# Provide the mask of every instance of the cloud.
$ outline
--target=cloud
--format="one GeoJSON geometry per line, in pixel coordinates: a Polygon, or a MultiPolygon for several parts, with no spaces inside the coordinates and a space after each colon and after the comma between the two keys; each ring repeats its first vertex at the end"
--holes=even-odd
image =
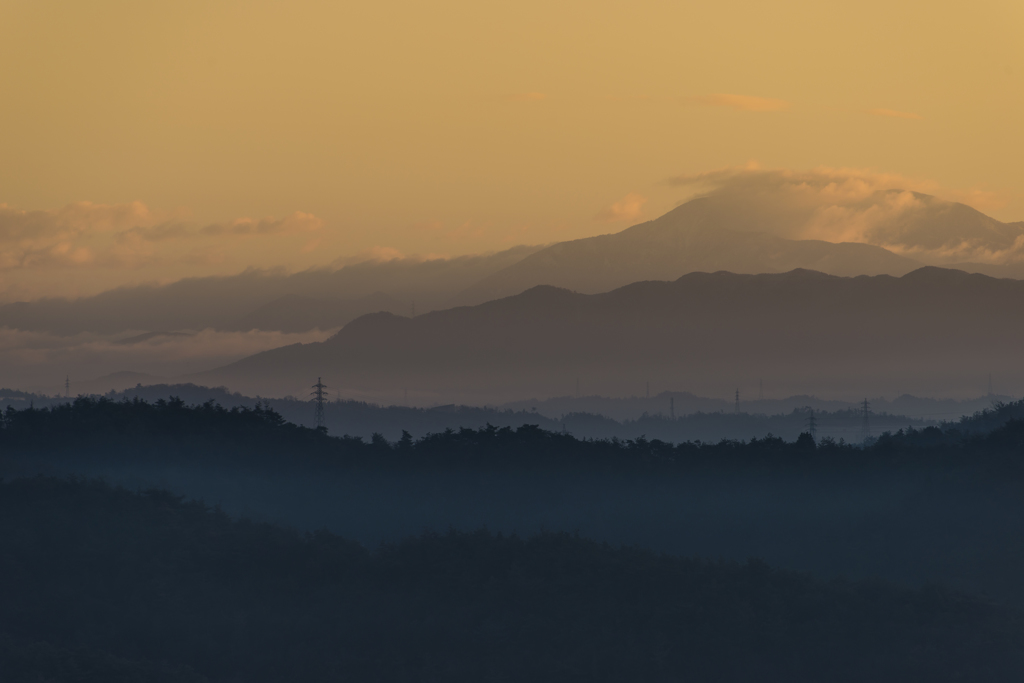
{"type": "Polygon", "coordinates": [[[137,267],[142,256],[152,256],[158,252],[158,245],[175,245],[224,237],[257,237],[297,235],[321,230],[324,222],[313,214],[296,212],[282,219],[269,218],[261,220],[242,218],[226,223],[208,225],[197,231],[181,221],[168,220],[170,215],[153,212],[140,202],[123,205],[100,205],[84,201],[53,210],[21,211],[0,203],[0,270],[22,269],[49,266],[67,266],[97,264],[107,267],[137,267]]]}
{"type": "Polygon", "coordinates": [[[108,287],[126,283],[125,277],[116,274],[164,267],[168,276],[182,267],[199,269],[205,275],[211,267],[223,269],[240,258],[247,259],[238,267],[247,267],[260,253],[279,262],[282,254],[300,254],[303,246],[309,247],[321,234],[324,222],[312,213],[296,212],[282,219],[268,218],[260,220],[241,218],[200,228],[183,220],[183,213],[155,211],[140,202],[116,205],[77,202],[57,209],[25,211],[0,203],[0,298],[10,300],[49,294],[84,293],[104,284],[108,287]],[[239,249],[239,240],[246,240],[246,250],[239,249]]]}
{"type": "Polygon", "coordinates": [[[323,227],[323,221],[314,215],[302,212],[296,212],[282,220],[266,219],[257,221],[249,218],[241,218],[228,223],[206,225],[201,231],[205,235],[223,235],[242,236],[265,235],[284,235],[317,231],[323,227]]]}
{"type": "Polygon", "coordinates": [[[119,243],[146,242],[158,242],[189,237],[190,233],[185,225],[180,223],[165,223],[150,227],[145,227],[141,225],[116,233],[115,241],[119,243]]]}
{"type": "Polygon", "coordinates": [[[641,217],[643,204],[647,201],[647,198],[637,193],[629,193],[617,202],[599,212],[595,217],[595,220],[610,222],[620,221],[635,220],[641,217]]]}
{"type": "Polygon", "coordinates": [[[733,94],[712,94],[712,95],[690,98],[693,103],[715,106],[728,107],[745,111],[758,112],[771,112],[788,110],[791,106],[789,102],[779,99],[733,94]]]}
{"type": "Polygon", "coordinates": [[[933,182],[864,170],[819,168],[809,171],[759,168],[752,164],[742,168],[729,168],[668,179],[669,184],[703,196],[725,229],[750,232],[766,232],[789,239],[805,239],[872,244],[935,265],[963,262],[1008,263],[1024,261],[1024,225],[1001,223],[961,202],[975,193],[952,192],[939,187],[933,182]]]}
{"type": "Polygon", "coordinates": [[[381,246],[379,245],[353,255],[339,258],[332,262],[332,267],[341,267],[369,262],[374,263],[383,263],[398,260],[422,260],[415,256],[409,257],[393,247],[381,246]]]}
{"type": "Polygon", "coordinates": [[[139,202],[123,205],[104,205],[87,202],[78,202],[53,211],[27,211],[14,209],[5,204],[0,204],[0,270],[55,265],[80,265],[93,261],[93,250],[82,241],[96,235],[104,235],[138,226],[150,226],[160,218],[139,202]]]}
{"type": "Polygon", "coordinates": [[[885,117],[918,120],[923,120],[923,116],[914,113],[904,112],[894,110],[879,108],[868,110],[868,113],[873,115],[885,117]]]}

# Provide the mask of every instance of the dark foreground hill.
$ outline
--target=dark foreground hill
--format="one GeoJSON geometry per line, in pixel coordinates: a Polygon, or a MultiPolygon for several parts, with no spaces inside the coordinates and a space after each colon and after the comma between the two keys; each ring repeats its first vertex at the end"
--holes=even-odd
{"type": "Polygon", "coordinates": [[[564,534],[546,534],[528,539],[480,533],[430,534],[370,551],[325,532],[305,535],[270,525],[231,519],[216,510],[157,491],[135,494],[96,483],[43,478],[0,483],[0,676],[6,681],[484,681],[1010,681],[1024,676],[1021,621],[1015,614],[942,590],[910,591],[874,583],[820,582],[759,563],[715,563],[612,548],[564,534]]]}
{"type": "Polygon", "coordinates": [[[530,536],[549,530],[574,532],[592,540],[634,545],[674,555],[744,560],[756,556],[776,567],[807,572],[818,578],[880,579],[916,589],[937,583],[1012,608],[1024,608],[1024,554],[1018,541],[1024,533],[1024,427],[1019,403],[954,426],[887,435],[866,449],[803,436],[792,442],[769,436],[752,441],[669,444],[655,440],[589,441],[533,427],[466,429],[395,441],[336,438],[289,424],[268,409],[221,410],[212,404],[191,408],[173,400],[156,404],[82,401],[53,410],[5,411],[0,437],[0,477],[50,475],[99,477],[140,491],[154,487],[220,505],[232,514],[311,531],[324,528],[372,548],[432,529],[472,532],[481,528],[530,536]]]}
{"type": "Polygon", "coordinates": [[[334,390],[397,395],[404,389],[457,402],[498,402],[519,398],[567,395],[580,382],[588,393],[616,396],[643,394],[647,382],[707,395],[731,395],[738,385],[748,391],[759,382],[793,393],[845,392],[873,396],[925,389],[974,393],[994,371],[1007,386],[1024,385],[1024,282],[927,267],[898,278],[888,276],[841,278],[808,271],[761,275],[691,273],[673,282],[640,282],[603,294],[588,295],[542,286],[505,299],[408,318],[382,313],[360,317],[324,343],[289,346],[262,353],[193,378],[198,384],[222,384],[239,391],[307,392],[308,378],[322,377],[334,390]]]}

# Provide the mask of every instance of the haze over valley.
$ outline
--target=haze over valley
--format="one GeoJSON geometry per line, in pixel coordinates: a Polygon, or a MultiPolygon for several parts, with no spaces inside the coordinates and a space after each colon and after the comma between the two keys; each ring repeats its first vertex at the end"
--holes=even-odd
{"type": "Polygon", "coordinates": [[[1000,222],[962,204],[890,187],[894,180],[862,174],[825,171],[801,173],[741,169],[671,182],[706,190],[659,218],[618,232],[540,247],[517,247],[490,255],[439,259],[394,258],[297,272],[247,271],[238,275],[186,279],[167,285],[127,286],[79,299],[46,298],[0,306],[12,387],[56,393],[63,374],[74,375],[77,386],[100,393],[141,383],[188,381],[264,396],[300,395],[313,377],[323,377],[341,396],[389,403],[413,397],[414,404],[491,403],[574,394],[578,380],[586,393],[628,397],[652,380],[657,388],[720,397],[739,387],[745,395],[767,383],[773,396],[808,394],[847,399],[901,393],[966,398],[986,388],[988,375],[997,376],[1000,391],[1013,394],[1024,388],[1024,376],[1014,350],[1020,339],[1008,301],[1019,301],[1014,279],[990,279],[1017,273],[1024,224],[1000,222]],[[949,314],[969,323],[947,330],[949,314]],[[277,348],[273,355],[241,359],[277,348]]]}
{"type": "Polygon", "coordinates": [[[1024,680],[1024,304],[1024,3],[1001,0],[925,4],[908,0],[727,2],[386,2],[163,0],[68,3],[0,1],[0,678],[1,683],[337,683],[571,683],[1005,683],[1024,680]]]}

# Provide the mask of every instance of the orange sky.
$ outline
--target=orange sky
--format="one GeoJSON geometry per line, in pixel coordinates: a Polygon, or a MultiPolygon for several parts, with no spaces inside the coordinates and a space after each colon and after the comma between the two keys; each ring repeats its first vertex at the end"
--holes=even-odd
{"type": "Polygon", "coordinates": [[[1017,0],[963,2],[598,2],[351,2],[177,0],[64,2],[0,0],[0,205],[0,290],[4,299],[89,292],[123,283],[240,270],[248,266],[303,268],[366,254],[462,254],[614,231],[669,209],[686,194],[667,179],[755,161],[768,168],[856,168],[901,175],[949,191],[1002,220],[1024,220],[1024,5],[1017,0]]]}

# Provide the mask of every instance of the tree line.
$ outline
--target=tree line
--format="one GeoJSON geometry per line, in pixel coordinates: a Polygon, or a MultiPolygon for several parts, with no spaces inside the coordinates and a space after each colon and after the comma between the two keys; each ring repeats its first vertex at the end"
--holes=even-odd
{"type": "Polygon", "coordinates": [[[80,397],[71,402],[42,408],[8,409],[0,417],[0,452],[11,458],[60,453],[64,457],[248,459],[253,462],[308,463],[337,466],[457,467],[476,466],[529,466],[678,468],[695,467],[802,468],[884,466],[938,466],[974,467],[1015,476],[1024,475],[1024,401],[998,406],[955,423],[887,432],[861,445],[828,438],[815,440],[807,432],[790,442],[770,434],[744,441],[724,439],[714,443],[691,441],[675,444],[655,439],[583,439],[533,425],[450,429],[415,439],[406,431],[399,440],[389,441],[378,433],[369,438],[330,435],[325,431],[296,426],[267,405],[223,407],[212,401],[192,406],[177,398],[152,401],[80,397]]]}

